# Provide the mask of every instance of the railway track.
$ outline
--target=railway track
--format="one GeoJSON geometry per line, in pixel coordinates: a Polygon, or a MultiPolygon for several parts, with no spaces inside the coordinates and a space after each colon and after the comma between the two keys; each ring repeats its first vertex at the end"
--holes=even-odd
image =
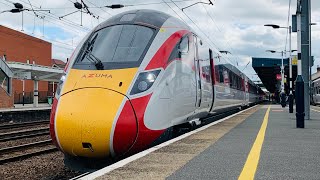
{"type": "Polygon", "coordinates": [[[0,165],[10,162],[12,162],[28,158],[33,156],[37,156],[39,155],[48,153],[53,152],[58,150],[57,148],[52,145],[51,140],[46,140],[42,141],[26,144],[10,147],[0,149],[0,165]]]}
{"type": "Polygon", "coordinates": [[[8,141],[12,140],[16,140],[18,139],[34,137],[44,135],[49,135],[49,129],[48,127],[44,127],[42,128],[27,130],[23,130],[11,132],[4,133],[0,134],[0,142],[8,141]]]}
{"type": "Polygon", "coordinates": [[[24,127],[30,127],[38,125],[42,125],[49,124],[50,121],[48,120],[45,120],[41,121],[36,121],[26,122],[20,123],[4,124],[0,125],[0,130],[8,129],[12,129],[24,127]]]}

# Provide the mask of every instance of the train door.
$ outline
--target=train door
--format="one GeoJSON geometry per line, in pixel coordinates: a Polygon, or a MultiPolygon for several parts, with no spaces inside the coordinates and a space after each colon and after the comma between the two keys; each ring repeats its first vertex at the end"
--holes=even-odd
{"type": "Polygon", "coordinates": [[[244,78],[244,82],[245,96],[244,95],[245,99],[245,102],[248,103],[249,103],[249,86],[248,79],[245,75],[244,78]]]}
{"type": "Polygon", "coordinates": [[[194,37],[194,42],[193,40],[194,46],[196,48],[192,49],[195,51],[194,62],[195,72],[196,88],[196,100],[195,104],[196,108],[200,108],[201,104],[202,90],[201,81],[200,62],[198,56],[198,47],[197,42],[198,40],[196,36],[192,36],[194,37]]]}
{"type": "Polygon", "coordinates": [[[214,64],[213,53],[211,49],[209,49],[209,53],[210,67],[211,77],[212,93],[212,99],[211,106],[209,112],[212,110],[214,104],[215,96],[215,87],[214,89],[215,81],[215,69],[214,64]]]}

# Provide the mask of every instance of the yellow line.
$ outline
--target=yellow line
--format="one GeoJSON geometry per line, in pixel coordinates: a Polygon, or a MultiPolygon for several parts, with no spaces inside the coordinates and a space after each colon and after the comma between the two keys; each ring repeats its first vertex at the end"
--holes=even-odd
{"type": "Polygon", "coordinates": [[[247,159],[242,171],[238,179],[241,180],[249,180],[254,179],[254,178],[259,161],[261,150],[263,143],[267,126],[269,117],[270,107],[272,106],[269,106],[266,113],[264,117],[264,119],[258,134],[250,152],[247,159]]]}

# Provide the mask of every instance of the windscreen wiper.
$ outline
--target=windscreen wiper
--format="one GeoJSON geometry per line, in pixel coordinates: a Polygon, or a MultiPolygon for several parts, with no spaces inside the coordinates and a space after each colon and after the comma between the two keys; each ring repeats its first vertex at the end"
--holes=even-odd
{"type": "Polygon", "coordinates": [[[97,39],[98,34],[96,34],[90,42],[89,41],[87,47],[82,56],[81,61],[83,61],[83,60],[86,56],[88,60],[94,64],[97,70],[103,70],[104,68],[104,66],[101,60],[92,54],[92,52],[95,40],[97,39]]]}
{"type": "Polygon", "coordinates": [[[104,70],[104,66],[101,60],[92,54],[92,51],[86,51],[87,56],[88,60],[92,62],[92,64],[93,62],[97,70],[104,70]]]}

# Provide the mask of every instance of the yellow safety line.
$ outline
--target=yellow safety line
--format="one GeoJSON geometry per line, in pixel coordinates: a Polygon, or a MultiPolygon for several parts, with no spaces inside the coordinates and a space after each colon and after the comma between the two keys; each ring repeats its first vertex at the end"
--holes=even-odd
{"type": "Polygon", "coordinates": [[[257,167],[259,162],[260,156],[261,151],[264,140],[266,130],[268,122],[269,116],[269,114],[271,106],[269,106],[266,113],[264,117],[264,119],[258,134],[250,152],[247,159],[242,171],[238,179],[241,180],[253,180],[256,172],[257,167]]]}

